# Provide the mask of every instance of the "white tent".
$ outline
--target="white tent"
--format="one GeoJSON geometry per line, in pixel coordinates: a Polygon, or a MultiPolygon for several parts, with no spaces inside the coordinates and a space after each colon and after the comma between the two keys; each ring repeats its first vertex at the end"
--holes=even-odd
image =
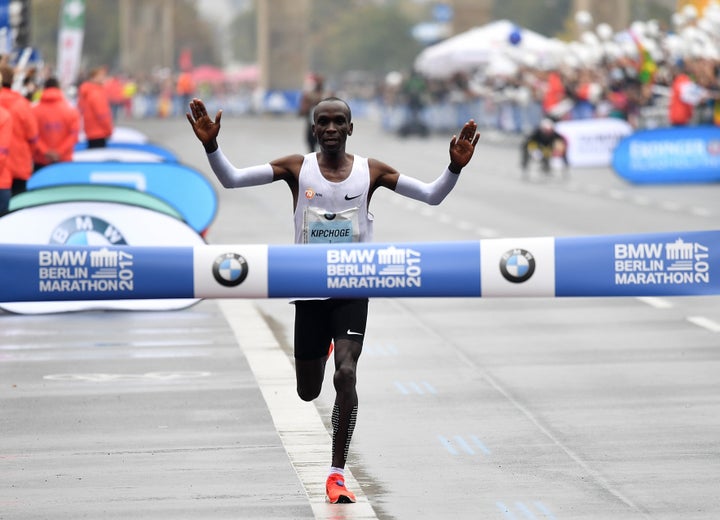
{"type": "Polygon", "coordinates": [[[507,20],[499,20],[454,36],[423,50],[415,59],[415,68],[425,76],[437,78],[448,77],[459,71],[470,71],[487,68],[497,68],[507,71],[512,64],[534,64],[545,66],[557,60],[565,48],[565,44],[556,39],[546,37],[531,30],[522,28],[507,20]]]}

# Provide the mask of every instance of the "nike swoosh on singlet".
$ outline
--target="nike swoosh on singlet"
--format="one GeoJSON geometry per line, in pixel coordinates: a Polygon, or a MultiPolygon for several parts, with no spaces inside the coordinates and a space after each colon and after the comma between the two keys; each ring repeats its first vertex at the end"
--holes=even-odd
{"type": "Polygon", "coordinates": [[[361,194],[351,197],[347,194],[345,196],[345,200],[352,200],[361,196],[363,194],[361,194]]]}
{"type": "Polygon", "coordinates": [[[348,329],[347,332],[348,335],[363,335],[362,333],[353,331],[350,329],[348,329]]]}

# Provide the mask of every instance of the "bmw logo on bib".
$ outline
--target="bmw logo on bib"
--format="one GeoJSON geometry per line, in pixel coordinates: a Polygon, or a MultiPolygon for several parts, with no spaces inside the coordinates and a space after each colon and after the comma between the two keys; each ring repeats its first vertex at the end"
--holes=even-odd
{"type": "Polygon", "coordinates": [[[533,274],[535,270],[535,260],[532,254],[523,249],[511,249],[502,256],[500,262],[500,269],[502,274],[505,279],[513,283],[522,283],[529,279],[533,274]]]}
{"type": "Polygon", "coordinates": [[[229,287],[233,287],[237,286],[243,282],[247,276],[248,272],[248,267],[247,262],[244,257],[235,253],[226,253],[216,258],[213,264],[212,270],[215,280],[222,285],[229,287]]]}

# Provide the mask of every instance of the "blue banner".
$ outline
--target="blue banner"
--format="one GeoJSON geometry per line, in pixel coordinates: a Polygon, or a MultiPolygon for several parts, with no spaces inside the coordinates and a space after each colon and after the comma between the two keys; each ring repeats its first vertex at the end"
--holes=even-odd
{"type": "Polygon", "coordinates": [[[621,235],[613,237],[596,237],[556,238],[556,296],[669,296],[717,294],[720,288],[719,272],[720,266],[720,231],[710,232],[683,232],[668,234],[621,235]]]}
{"type": "Polygon", "coordinates": [[[419,243],[388,245],[366,244],[352,244],[333,246],[322,244],[295,246],[271,246],[268,251],[269,297],[318,296],[349,297],[390,296],[446,296],[450,294],[457,296],[480,296],[480,242],[453,242],[440,245],[432,243],[419,243]]]}
{"type": "Polygon", "coordinates": [[[384,297],[608,297],[720,295],[720,230],[588,237],[493,239],[471,242],[328,244],[276,246],[270,245],[204,245],[191,247],[69,246],[0,245],[4,268],[0,272],[0,302],[98,299],[384,297]]]}
{"type": "Polygon", "coordinates": [[[12,32],[10,24],[9,9],[10,0],[0,0],[0,55],[7,55],[13,52],[12,32]]]}
{"type": "Polygon", "coordinates": [[[77,184],[121,185],[145,192],[165,201],[179,211],[190,226],[201,233],[206,231],[215,217],[218,207],[217,195],[213,186],[207,178],[198,171],[175,162],[153,163],[115,162],[61,162],[44,167],[31,176],[27,184],[28,190],[60,185],[77,184]]]}
{"type": "MultiPolygon", "coordinates": [[[[150,143],[133,143],[109,141],[105,148],[115,150],[125,150],[141,152],[146,152],[154,155],[166,162],[180,162],[176,154],[168,149],[158,145],[150,143]]],[[[75,151],[88,150],[88,141],[79,141],[74,148],[75,151]]]]}
{"type": "Polygon", "coordinates": [[[612,167],[619,176],[633,183],[707,183],[720,181],[720,127],[710,126],[667,128],[639,131],[621,140],[613,152],[612,167]]]}
{"type": "Polygon", "coordinates": [[[191,297],[194,291],[192,269],[193,248],[189,247],[76,247],[45,245],[41,246],[23,245],[4,246],[0,247],[6,268],[0,270],[1,301],[58,301],[81,300],[181,298],[191,297]]]}

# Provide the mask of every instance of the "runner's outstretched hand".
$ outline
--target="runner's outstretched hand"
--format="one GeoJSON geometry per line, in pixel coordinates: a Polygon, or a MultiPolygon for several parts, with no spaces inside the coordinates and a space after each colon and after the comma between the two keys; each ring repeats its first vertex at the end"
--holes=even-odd
{"type": "Polygon", "coordinates": [[[214,121],[208,115],[207,110],[202,100],[195,98],[189,103],[190,113],[185,114],[195,134],[202,143],[207,153],[212,153],[218,148],[217,139],[220,129],[220,123],[223,110],[219,110],[216,115],[214,121]]]}
{"type": "Polygon", "coordinates": [[[468,164],[474,153],[475,147],[479,140],[480,135],[477,131],[477,125],[471,118],[462,128],[459,135],[454,135],[451,141],[449,150],[450,154],[450,170],[458,174],[462,168],[468,164]]]}

